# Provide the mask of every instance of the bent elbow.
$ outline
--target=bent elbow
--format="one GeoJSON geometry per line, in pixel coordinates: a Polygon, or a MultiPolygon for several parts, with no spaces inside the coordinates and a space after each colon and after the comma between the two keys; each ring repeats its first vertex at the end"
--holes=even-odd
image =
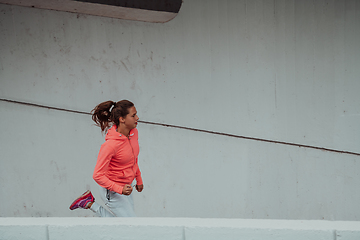
{"type": "Polygon", "coordinates": [[[100,174],[99,174],[95,172],[94,171],[93,176],[94,181],[98,183],[101,177],[100,174]]]}

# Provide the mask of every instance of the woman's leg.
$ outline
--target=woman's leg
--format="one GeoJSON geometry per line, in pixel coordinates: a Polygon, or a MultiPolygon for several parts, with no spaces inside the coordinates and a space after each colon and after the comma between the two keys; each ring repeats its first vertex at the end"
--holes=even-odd
{"type": "Polygon", "coordinates": [[[105,204],[109,209],[109,211],[102,206],[94,202],[90,208],[91,210],[101,217],[135,217],[133,199],[131,195],[129,196],[119,194],[108,190],[104,188],[100,187],[100,196],[104,202],[105,204]]]}
{"type": "MultiPolygon", "coordinates": [[[[100,217],[114,217],[114,215],[102,206],[95,202],[94,201],[90,208],[90,210],[91,210],[95,213],[100,217]]],[[[106,194],[107,190],[101,187],[100,188],[100,196],[102,200],[106,203],[105,198],[106,200],[106,194]]]]}
{"type": "Polygon", "coordinates": [[[122,195],[115,192],[108,191],[106,200],[105,204],[114,215],[114,216],[119,217],[136,217],[136,215],[134,211],[134,204],[132,195],[122,195]]]}

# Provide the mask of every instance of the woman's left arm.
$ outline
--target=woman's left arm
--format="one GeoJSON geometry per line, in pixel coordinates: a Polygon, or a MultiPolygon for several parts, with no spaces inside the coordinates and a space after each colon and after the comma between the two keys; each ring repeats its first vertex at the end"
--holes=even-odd
{"type": "Polygon", "coordinates": [[[135,177],[137,184],[135,185],[142,185],[143,183],[142,177],[141,176],[141,172],[139,168],[138,164],[136,164],[136,170],[135,177]]]}

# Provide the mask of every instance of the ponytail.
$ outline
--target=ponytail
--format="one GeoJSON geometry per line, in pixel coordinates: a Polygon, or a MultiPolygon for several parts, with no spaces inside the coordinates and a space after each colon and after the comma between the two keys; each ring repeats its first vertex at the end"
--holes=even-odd
{"type": "Polygon", "coordinates": [[[92,119],[95,123],[95,125],[100,127],[102,132],[105,132],[114,125],[119,126],[119,118],[121,117],[125,118],[126,116],[129,112],[129,108],[134,106],[135,105],[131,102],[127,100],[122,100],[118,102],[108,101],[106,101],[98,105],[91,111],[92,113],[92,119]]]}

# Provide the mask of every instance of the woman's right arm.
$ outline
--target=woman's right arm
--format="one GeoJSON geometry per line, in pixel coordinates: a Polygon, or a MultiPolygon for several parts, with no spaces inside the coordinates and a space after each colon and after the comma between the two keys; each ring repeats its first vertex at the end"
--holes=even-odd
{"type": "Polygon", "coordinates": [[[101,147],[98,156],[96,165],[94,171],[93,175],[93,179],[102,187],[115,192],[122,194],[123,190],[123,186],[120,185],[110,180],[106,175],[110,161],[114,155],[115,154],[115,150],[105,142],[101,147]]]}

